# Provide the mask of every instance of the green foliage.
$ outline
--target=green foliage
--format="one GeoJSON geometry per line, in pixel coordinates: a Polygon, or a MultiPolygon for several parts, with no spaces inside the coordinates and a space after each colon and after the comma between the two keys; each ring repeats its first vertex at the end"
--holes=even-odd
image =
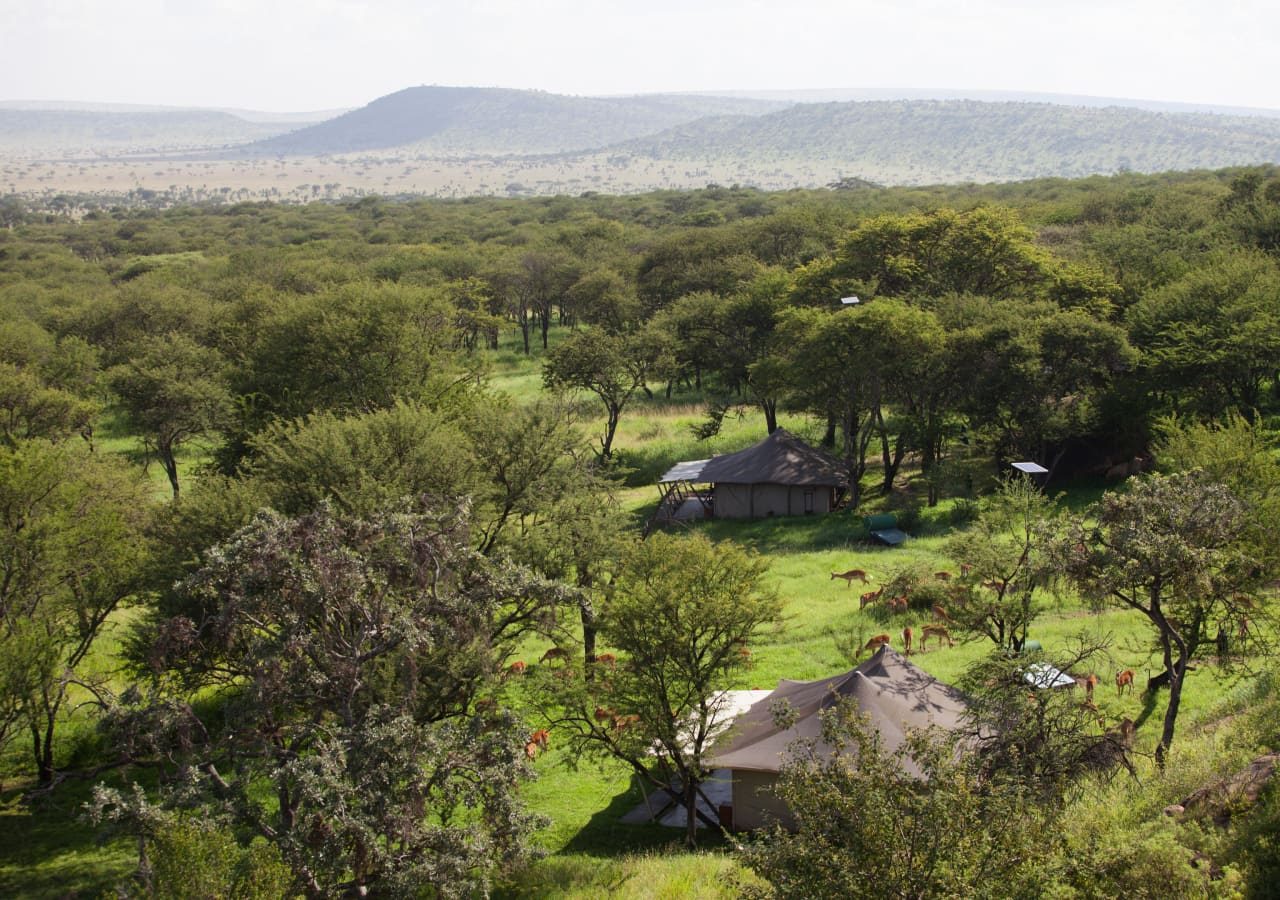
{"type": "Polygon", "coordinates": [[[541,680],[541,706],[554,727],[568,731],[575,752],[622,760],[657,789],[674,786],[686,807],[686,843],[696,843],[696,810],[701,782],[705,779],[705,757],[720,717],[721,693],[750,663],[749,644],[780,619],[780,605],[776,594],[762,583],[767,565],[755,555],[727,543],[714,544],[702,534],[686,538],[657,533],[635,545],[625,557],[597,619],[602,644],[619,651],[614,666],[588,662],[588,672],[576,676],[571,668],[551,673],[541,680]]]}
{"type": "Polygon", "coordinates": [[[985,497],[975,521],[968,528],[952,537],[947,544],[947,554],[970,568],[968,574],[962,577],[946,608],[963,630],[991,639],[996,647],[1017,654],[1026,642],[1031,624],[1044,608],[1041,596],[1054,575],[1044,549],[1053,516],[1052,503],[1026,476],[1018,475],[1003,479],[997,491],[985,497]]]}
{"type": "Polygon", "coordinates": [[[501,652],[528,632],[547,625],[560,593],[520,570],[482,559],[468,547],[463,513],[407,508],[364,519],[336,515],[326,504],[303,519],[265,513],[207,556],[206,564],[182,586],[208,614],[198,623],[181,616],[160,625],[154,654],[179,679],[161,681],[154,695],[136,694],[110,721],[114,741],[123,758],[176,765],[174,802],[193,803],[274,844],[300,884],[310,895],[376,888],[398,896],[430,888],[449,896],[487,890],[491,877],[529,860],[529,835],[539,821],[524,810],[515,791],[528,776],[519,722],[507,711],[471,715],[472,702],[499,666],[501,652]],[[221,728],[204,719],[214,709],[190,702],[200,695],[218,697],[221,728]],[[262,802],[265,785],[275,802],[262,802]]]}
{"type": "Polygon", "coordinates": [[[31,441],[0,449],[0,748],[24,731],[33,741],[33,764],[40,781],[46,785],[54,778],[54,746],[57,727],[76,681],[93,687],[97,680],[85,661],[113,613],[137,586],[147,556],[141,533],[147,509],[146,494],[138,478],[117,460],[95,456],[77,445],[31,441]]]}
{"type": "Polygon", "coordinates": [[[143,339],[129,348],[129,362],[111,369],[109,378],[129,427],[141,435],[144,445],[158,457],[169,479],[174,498],[180,496],[176,453],[179,447],[194,439],[216,432],[227,424],[231,411],[231,398],[225,382],[225,363],[219,353],[178,332],[143,339]]]}
{"type": "Polygon", "coordinates": [[[1095,604],[1116,603],[1145,615],[1156,634],[1170,692],[1159,749],[1162,758],[1172,743],[1185,675],[1200,646],[1209,642],[1209,628],[1231,626],[1255,606],[1246,593],[1268,577],[1248,555],[1245,506],[1226,488],[1195,471],[1181,475],[1148,477],[1124,494],[1110,493],[1057,537],[1049,551],[1054,564],[1095,604]]]}
{"type": "Polygon", "coordinates": [[[983,773],[980,759],[958,746],[956,737],[940,733],[913,733],[891,754],[874,728],[855,708],[843,703],[823,713],[821,739],[798,742],[783,765],[777,790],[796,820],[794,833],[776,827],[747,846],[745,863],[769,883],[775,896],[801,898],[874,897],[989,897],[1036,896],[1050,877],[1056,829],[1053,813],[1013,780],[993,779],[983,773]]]}

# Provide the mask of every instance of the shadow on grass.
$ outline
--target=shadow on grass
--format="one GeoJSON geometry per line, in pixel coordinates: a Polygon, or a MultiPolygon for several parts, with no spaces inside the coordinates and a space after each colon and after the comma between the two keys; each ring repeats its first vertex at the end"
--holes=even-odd
{"type": "MultiPolygon", "coordinates": [[[[623,854],[668,848],[674,844],[683,849],[683,829],[653,824],[635,825],[621,822],[621,817],[645,801],[638,780],[633,777],[627,790],[615,796],[608,806],[594,813],[588,822],[564,846],[562,852],[611,857],[623,854]]],[[[720,848],[726,844],[721,832],[703,828],[699,830],[699,847],[720,848]]]]}
{"type": "Polygon", "coordinates": [[[123,838],[102,843],[97,828],[82,820],[83,805],[91,798],[92,782],[64,782],[52,796],[28,802],[23,799],[24,784],[7,789],[0,797],[0,897],[61,898],[77,896],[114,896],[112,889],[130,877],[137,863],[135,847],[131,839],[123,838]]]}

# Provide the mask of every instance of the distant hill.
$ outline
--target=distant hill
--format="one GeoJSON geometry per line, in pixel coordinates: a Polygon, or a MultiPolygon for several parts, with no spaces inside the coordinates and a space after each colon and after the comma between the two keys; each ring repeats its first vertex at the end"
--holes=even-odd
{"type": "Polygon", "coordinates": [[[969,181],[1004,181],[1049,176],[1073,177],[1126,170],[1149,172],[1280,162],[1280,119],[1146,111],[1133,109],[1072,107],[1032,103],[924,100],[802,104],[759,117],[719,117],[696,121],[609,149],[610,157],[753,169],[806,169],[812,172],[845,173],[888,184],[969,181]]]}
{"type": "Polygon", "coordinates": [[[713,115],[757,115],[787,107],[789,102],[690,95],[647,95],[623,97],[580,97],[511,89],[425,86],[395,92],[336,118],[242,148],[245,155],[317,156],[397,149],[428,155],[452,156],[553,154],[588,150],[622,142],[713,115]]]}
{"type": "Polygon", "coordinates": [[[0,107],[0,153],[12,156],[117,156],[129,154],[174,152],[246,143],[285,132],[298,126],[296,121],[251,121],[227,112],[207,110],[141,111],[95,111],[80,109],[26,109],[0,107]]]}
{"type": "Polygon", "coordinates": [[[823,88],[819,89],[703,91],[704,96],[750,98],[795,103],[820,103],[829,102],[915,100],[972,100],[987,102],[1045,103],[1064,106],[1103,107],[1121,107],[1161,112],[1195,112],[1239,116],[1258,116],[1280,118],[1280,108],[1245,107],[1219,104],[1194,103],[1041,92],[954,89],[948,88],[823,88]]]}

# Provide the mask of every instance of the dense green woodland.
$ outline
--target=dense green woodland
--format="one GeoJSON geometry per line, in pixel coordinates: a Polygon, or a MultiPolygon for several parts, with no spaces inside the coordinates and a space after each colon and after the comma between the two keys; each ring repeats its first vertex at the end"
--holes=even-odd
{"type": "Polygon", "coordinates": [[[638,195],[129,209],[84,207],[71,217],[0,200],[0,776],[7,812],[56,837],[102,830],[112,854],[76,844],[74,876],[30,862],[25,888],[43,895],[114,886],[136,896],[573,894],[575,855],[548,837],[597,768],[632,793],[674,785],[689,801],[702,790],[714,691],[796,676],[795,658],[855,657],[870,635],[941,615],[962,647],[925,660],[972,695],[974,740],[920,733],[906,749],[929,780],[907,778],[850,709],[827,718],[829,744],[859,749],[850,765],[798,749],[782,786],[802,828],[739,840],[695,830],[583,828],[592,854],[643,866],[675,895],[890,896],[1267,896],[1273,882],[1280,799],[1264,777],[1161,811],[1252,760],[1265,771],[1280,738],[1271,613],[1280,563],[1280,471],[1273,456],[1280,403],[1280,171],[1260,169],[888,190],[850,179],[829,190],[768,193],[734,187],[638,195]],[[839,457],[852,482],[845,509],[818,522],[718,523],[642,539],[658,473],[676,460],[741,448],[784,424],[839,457]],[[898,560],[866,555],[903,608],[815,606],[827,568],[863,553],[861,514],[889,510],[919,539],[898,560]],[[1029,658],[1101,678],[1097,706],[1078,691],[1029,693],[1022,678],[1029,658]],[[1141,653],[1142,707],[1108,695],[1113,672],[1141,653]],[[1002,477],[1014,459],[1049,467],[1048,492],[1002,477]],[[1203,730],[1219,721],[1233,743],[1216,769],[1203,730]],[[683,837],[688,847],[644,862],[625,854],[683,837]],[[706,888],[676,887],[678,865],[702,866],[706,888]],[[540,763],[544,750],[582,770],[540,763]],[[965,565],[952,584],[930,574],[965,565]]]}

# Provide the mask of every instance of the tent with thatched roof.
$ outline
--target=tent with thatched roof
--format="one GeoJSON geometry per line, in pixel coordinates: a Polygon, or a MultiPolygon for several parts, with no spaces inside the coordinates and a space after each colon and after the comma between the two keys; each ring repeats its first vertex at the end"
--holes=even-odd
{"type": "Polygon", "coordinates": [[[778,429],[757,444],[741,451],[708,459],[679,462],[666,472],[658,482],[664,496],[659,508],[660,517],[679,518],[682,511],[718,518],[760,518],[783,515],[821,514],[834,510],[848,487],[847,474],[839,460],[809,445],[782,429],[778,429]],[[699,489],[699,485],[710,485],[710,489],[699,489]]]}
{"type": "MultiPolygon", "coordinates": [[[[850,671],[818,681],[800,682],[783,679],[769,696],[758,702],[736,720],[714,751],[708,767],[731,771],[732,821],[735,829],[747,830],[790,821],[789,813],[773,789],[790,745],[799,738],[819,740],[818,752],[829,751],[821,742],[820,712],[844,700],[852,700],[878,730],[885,752],[892,752],[904,743],[908,730],[933,726],[954,730],[960,728],[967,704],[963,694],[913,665],[886,644],[869,659],[850,671]],[[775,721],[774,708],[781,701],[787,701],[796,716],[793,726],[784,729],[775,721]]],[[[909,759],[905,763],[909,771],[913,766],[909,759]]]]}

